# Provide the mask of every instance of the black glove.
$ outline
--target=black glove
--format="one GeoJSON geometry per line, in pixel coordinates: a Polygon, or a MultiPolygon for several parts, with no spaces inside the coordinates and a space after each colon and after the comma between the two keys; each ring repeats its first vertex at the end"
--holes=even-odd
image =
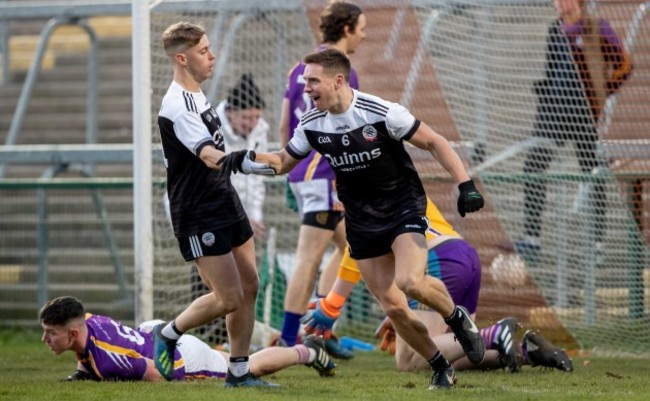
{"type": "Polygon", "coordinates": [[[473,180],[469,180],[461,183],[458,187],[460,192],[457,203],[457,208],[461,217],[465,217],[465,214],[477,211],[483,207],[485,203],[483,198],[476,188],[473,180]]]}
{"type": "Polygon", "coordinates": [[[80,370],[76,370],[76,371],[67,377],[64,381],[85,381],[89,380],[94,381],[99,381],[99,380],[94,374],[84,371],[80,370]]]}
{"type": "MultiPolygon", "coordinates": [[[[245,157],[249,150],[244,149],[239,151],[232,152],[226,155],[220,159],[217,163],[217,165],[222,165],[221,169],[223,174],[236,174],[239,172],[243,173],[242,166],[245,157]]],[[[251,157],[254,161],[255,155],[254,150],[249,152],[251,152],[251,157]]]]}

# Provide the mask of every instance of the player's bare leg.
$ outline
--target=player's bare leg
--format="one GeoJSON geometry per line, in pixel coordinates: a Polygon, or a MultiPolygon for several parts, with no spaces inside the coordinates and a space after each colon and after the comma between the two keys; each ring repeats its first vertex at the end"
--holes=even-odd
{"type": "Polygon", "coordinates": [[[325,251],[334,235],[334,231],[316,227],[303,225],[300,228],[298,244],[296,252],[296,256],[295,267],[288,285],[284,305],[285,310],[299,314],[303,314],[306,312],[310,296],[314,290],[316,276],[325,251]]]}
{"type": "Polygon", "coordinates": [[[306,313],[310,297],[314,289],[316,276],[325,251],[334,235],[334,231],[328,229],[310,226],[302,224],[300,228],[294,270],[288,284],[284,302],[284,318],[281,339],[284,345],[291,346],[296,343],[298,331],[300,326],[300,318],[306,313]]]}
{"type": "Polygon", "coordinates": [[[443,316],[449,316],[453,313],[455,305],[445,286],[442,281],[425,273],[427,262],[428,252],[424,236],[412,233],[407,233],[398,236],[393,243],[393,252],[395,256],[395,283],[408,297],[412,298],[433,309],[443,316]]]}
{"type": "Polygon", "coordinates": [[[454,386],[456,379],[453,367],[437,348],[429,336],[426,327],[409,307],[406,297],[403,292],[398,289],[394,281],[394,259],[392,253],[380,257],[358,260],[357,264],[367,286],[380,303],[384,311],[391,320],[396,332],[418,353],[427,361],[432,370],[432,377],[429,389],[448,389],[454,386]]]}
{"type": "Polygon", "coordinates": [[[251,355],[250,360],[250,366],[251,372],[257,376],[261,376],[270,374],[294,365],[303,364],[307,366],[312,367],[322,376],[334,376],[336,365],[329,357],[326,351],[322,338],[313,336],[308,336],[305,340],[305,344],[301,344],[291,347],[267,347],[251,355]]]}
{"type": "Polygon", "coordinates": [[[256,267],[255,258],[254,241],[251,239],[239,247],[232,250],[234,255],[240,279],[241,287],[243,291],[243,297],[238,308],[226,316],[226,324],[228,332],[230,345],[230,353],[234,356],[241,356],[248,355],[255,321],[255,304],[259,287],[259,281],[256,267]]]}
{"type": "Polygon", "coordinates": [[[406,233],[397,236],[393,243],[392,247],[395,258],[395,281],[398,287],[408,296],[440,313],[454,333],[471,362],[478,366],[483,360],[485,353],[485,345],[478,329],[466,309],[461,306],[455,306],[453,301],[442,281],[424,273],[427,260],[427,249],[424,236],[413,233],[406,233]]]}
{"type": "MultiPolygon", "coordinates": [[[[166,380],[174,379],[173,357],[176,341],[182,334],[192,328],[201,326],[219,317],[225,316],[239,308],[244,300],[244,289],[234,255],[230,252],[224,255],[200,257],[196,259],[197,270],[203,282],[212,292],[196,299],[182,312],[173,321],[154,329],[154,346],[155,352],[154,359],[157,369],[166,380]]],[[[251,268],[255,274],[251,282],[247,283],[247,289],[249,293],[251,287],[257,288],[258,284],[254,261],[251,268]]],[[[248,356],[248,347],[245,352],[244,356],[248,356]]],[[[245,329],[242,335],[246,335],[245,329]]],[[[252,240],[248,241],[252,244],[252,240]]]]}
{"type": "Polygon", "coordinates": [[[436,346],[428,335],[426,327],[409,307],[406,297],[403,292],[398,289],[393,280],[394,269],[392,253],[380,257],[358,260],[357,265],[368,288],[377,299],[384,311],[391,320],[396,331],[414,350],[428,361],[437,351],[436,346]]]}
{"type": "Polygon", "coordinates": [[[324,296],[324,295],[328,294],[334,283],[337,277],[339,268],[347,243],[345,235],[345,225],[343,220],[337,224],[333,238],[333,242],[335,245],[335,249],[333,253],[330,257],[327,264],[321,273],[318,283],[317,294],[324,296]]]}

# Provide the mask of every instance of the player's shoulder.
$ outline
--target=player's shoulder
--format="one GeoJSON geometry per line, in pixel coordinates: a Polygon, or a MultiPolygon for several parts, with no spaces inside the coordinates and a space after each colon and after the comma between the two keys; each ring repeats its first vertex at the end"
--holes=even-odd
{"type": "Polygon", "coordinates": [[[101,315],[92,314],[88,313],[86,316],[86,326],[93,332],[95,336],[101,337],[103,338],[109,332],[113,332],[113,329],[121,324],[110,317],[101,315]]]}
{"type": "Polygon", "coordinates": [[[317,123],[319,121],[321,121],[326,117],[327,113],[326,111],[322,111],[315,108],[307,112],[301,117],[300,124],[304,126],[317,123]]]}
{"type": "Polygon", "coordinates": [[[173,121],[180,113],[189,112],[199,113],[199,109],[193,94],[185,90],[179,85],[175,83],[172,83],[163,98],[159,114],[161,117],[165,117],[173,121]]]}
{"type": "Polygon", "coordinates": [[[386,115],[390,109],[396,105],[395,103],[386,100],[378,96],[363,92],[357,91],[356,94],[356,98],[355,107],[382,115],[386,115]]]}
{"type": "Polygon", "coordinates": [[[303,70],[304,72],[305,65],[303,62],[299,61],[289,70],[288,77],[296,76],[294,75],[298,74],[302,74],[303,70]]]}

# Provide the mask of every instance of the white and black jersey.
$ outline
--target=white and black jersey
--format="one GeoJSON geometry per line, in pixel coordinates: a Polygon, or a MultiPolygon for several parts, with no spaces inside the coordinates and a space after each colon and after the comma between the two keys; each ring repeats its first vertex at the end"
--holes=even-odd
{"type": "Polygon", "coordinates": [[[224,142],[220,119],[202,92],[187,92],[177,82],[172,82],[162,102],[158,118],[158,122],[167,172],[167,186],[173,227],[176,237],[184,237],[227,226],[246,217],[245,213],[238,196],[231,183],[230,177],[206,166],[198,156],[203,146],[213,146],[224,152],[224,142]]]}
{"type": "Polygon", "coordinates": [[[315,109],[305,114],[295,131],[294,136],[285,148],[292,157],[299,159],[306,157],[313,148],[327,159],[335,172],[339,199],[344,203],[347,227],[362,232],[379,232],[414,214],[425,215],[426,195],[414,164],[404,147],[403,140],[409,139],[418,129],[420,123],[404,106],[386,101],[378,97],[354,90],[353,102],[346,112],[333,114],[315,109]]]}

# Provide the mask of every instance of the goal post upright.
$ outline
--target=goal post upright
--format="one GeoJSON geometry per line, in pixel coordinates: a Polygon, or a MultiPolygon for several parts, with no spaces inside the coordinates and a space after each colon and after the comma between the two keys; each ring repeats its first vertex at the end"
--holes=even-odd
{"type": "Polygon", "coordinates": [[[151,86],[150,33],[150,16],[149,1],[132,0],[132,57],[133,69],[132,73],[133,95],[133,142],[134,146],[133,165],[134,238],[135,296],[135,318],[136,322],[153,319],[153,248],[152,199],[152,155],[151,86]]]}

